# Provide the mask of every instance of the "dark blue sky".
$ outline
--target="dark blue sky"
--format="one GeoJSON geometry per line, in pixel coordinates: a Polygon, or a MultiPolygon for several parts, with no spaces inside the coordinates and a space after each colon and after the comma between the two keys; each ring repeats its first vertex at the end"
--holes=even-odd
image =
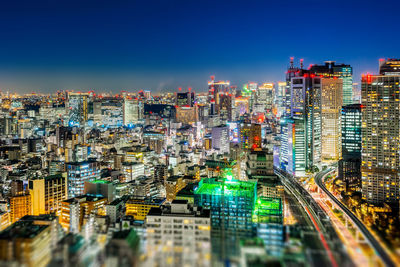
{"type": "Polygon", "coordinates": [[[219,1],[197,0],[175,1],[171,0],[117,1],[53,1],[15,1],[2,1],[0,12],[0,88],[14,90],[21,92],[34,91],[50,92],[59,89],[86,89],[93,88],[99,91],[111,91],[148,89],[170,91],[178,87],[192,87],[197,91],[205,90],[208,78],[212,73],[219,79],[227,79],[238,86],[247,81],[274,81],[283,80],[289,57],[304,58],[306,65],[332,60],[353,64],[356,82],[363,72],[377,72],[378,59],[382,57],[400,57],[400,41],[398,12],[400,5],[397,0],[364,1],[352,0],[326,1],[322,0],[284,1],[219,1]]]}

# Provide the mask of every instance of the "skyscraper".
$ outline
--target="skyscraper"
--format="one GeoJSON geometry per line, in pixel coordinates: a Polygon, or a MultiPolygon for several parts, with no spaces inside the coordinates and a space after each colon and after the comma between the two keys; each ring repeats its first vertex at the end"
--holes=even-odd
{"type": "MultiPolygon", "coordinates": [[[[314,167],[315,166],[319,167],[321,162],[321,111],[322,107],[321,102],[321,78],[315,76],[304,71],[303,76],[291,78],[291,117],[295,123],[294,132],[296,145],[293,153],[297,159],[297,153],[304,153],[304,163],[295,161],[295,166],[305,165],[305,171],[314,167]]],[[[296,169],[296,173],[300,174],[299,170],[296,169]]]]}
{"type": "Polygon", "coordinates": [[[68,93],[68,98],[69,120],[69,126],[79,126],[85,123],[88,119],[88,99],[89,95],[86,93],[68,93]]]}
{"type": "Polygon", "coordinates": [[[213,100],[215,101],[215,105],[218,107],[220,102],[219,95],[225,93],[230,93],[230,82],[228,81],[215,81],[215,77],[213,76],[211,76],[211,81],[208,82],[208,86],[209,90],[208,99],[209,101],[213,100]]]}
{"type": "Polygon", "coordinates": [[[324,65],[312,65],[310,68],[310,73],[326,78],[331,78],[335,77],[343,80],[343,105],[349,105],[353,103],[353,85],[352,68],[350,65],[342,64],[335,64],[335,61],[326,61],[324,65]]]}
{"type": "Polygon", "coordinates": [[[341,135],[340,118],[342,103],[342,96],[343,80],[335,78],[321,78],[322,86],[321,100],[322,104],[322,130],[321,134],[322,142],[322,160],[329,160],[338,161],[341,156],[341,135]]]}
{"type": "Polygon", "coordinates": [[[136,123],[143,118],[143,113],[144,109],[143,104],[140,100],[136,99],[130,99],[126,98],[124,99],[123,110],[123,124],[126,125],[134,124],[136,123]]]}
{"type": "Polygon", "coordinates": [[[261,125],[259,124],[242,123],[240,126],[240,141],[242,145],[242,148],[246,149],[250,149],[261,148],[261,125]]]}
{"type": "Polygon", "coordinates": [[[347,190],[351,189],[357,191],[361,190],[361,116],[361,104],[353,104],[351,105],[343,106],[341,113],[341,129],[342,133],[341,137],[342,141],[342,158],[339,162],[339,178],[345,182],[347,190]]]}
{"type": "Polygon", "coordinates": [[[229,153],[229,128],[228,126],[220,125],[220,126],[212,128],[212,147],[217,150],[219,150],[221,154],[229,153]]]}
{"type": "Polygon", "coordinates": [[[363,75],[362,80],[362,161],[361,165],[362,179],[362,198],[370,203],[378,204],[388,203],[395,207],[398,207],[399,201],[399,182],[400,164],[399,160],[400,134],[400,95],[399,91],[400,77],[400,60],[392,59],[380,61],[380,75],[363,75]]]}

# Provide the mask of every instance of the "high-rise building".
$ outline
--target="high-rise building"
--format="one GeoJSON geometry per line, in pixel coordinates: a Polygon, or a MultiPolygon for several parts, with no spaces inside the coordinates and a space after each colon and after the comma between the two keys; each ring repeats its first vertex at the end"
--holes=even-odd
{"type": "MultiPolygon", "coordinates": [[[[321,78],[315,76],[304,71],[303,76],[291,78],[291,118],[293,119],[295,127],[292,127],[295,143],[293,152],[292,153],[296,159],[294,166],[304,166],[306,171],[316,166],[320,166],[321,160],[321,111],[322,107],[321,102],[321,78]],[[302,154],[302,156],[298,157],[297,153],[302,154]]],[[[295,172],[299,174],[304,170],[295,169],[295,172]]]]}
{"type": "Polygon", "coordinates": [[[136,99],[132,99],[126,98],[124,99],[123,108],[123,124],[125,125],[129,125],[137,123],[139,120],[143,119],[144,108],[143,104],[140,100],[136,99]]]}
{"type": "Polygon", "coordinates": [[[265,111],[269,112],[273,111],[272,110],[274,99],[275,86],[274,83],[264,83],[257,87],[258,88],[256,92],[256,103],[259,104],[263,105],[265,111]]]}
{"type": "Polygon", "coordinates": [[[399,88],[400,80],[400,60],[392,59],[380,61],[380,75],[362,75],[362,161],[361,165],[362,179],[362,198],[370,203],[379,205],[384,203],[388,203],[395,207],[399,206],[399,184],[400,162],[399,152],[400,142],[400,92],[399,88]]]}
{"type": "Polygon", "coordinates": [[[212,147],[217,150],[222,154],[229,153],[229,126],[224,125],[220,125],[220,126],[212,128],[212,147]]]}
{"type": "Polygon", "coordinates": [[[240,239],[254,236],[252,216],[255,207],[257,195],[257,182],[253,181],[244,181],[234,180],[232,172],[228,171],[224,174],[224,178],[212,178],[202,179],[195,191],[195,195],[194,204],[211,210],[211,224],[212,252],[220,259],[225,260],[238,255],[239,243],[240,239]]]}
{"type": "Polygon", "coordinates": [[[67,172],[68,194],[69,198],[75,197],[84,194],[84,181],[92,181],[100,179],[100,163],[96,161],[90,160],[91,161],[77,162],[73,162],[67,163],[67,172]]]}
{"type": "Polygon", "coordinates": [[[310,73],[326,78],[339,78],[343,80],[343,89],[342,93],[343,105],[348,105],[353,104],[353,79],[352,68],[350,65],[342,64],[335,64],[335,61],[326,61],[324,65],[312,65],[310,68],[310,73]]]}
{"type": "Polygon", "coordinates": [[[341,156],[341,134],[340,119],[342,103],[342,96],[343,80],[335,78],[321,78],[322,88],[321,98],[322,108],[322,123],[321,142],[322,146],[321,150],[322,156],[322,160],[335,161],[335,162],[339,160],[341,156]]]}
{"type": "Polygon", "coordinates": [[[80,126],[84,124],[88,119],[88,100],[89,94],[85,93],[68,93],[68,104],[67,108],[69,109],[69,126],[80,126]]]}
{"type": "Polygon", "coordinates": [[[208,99],[210,102],[211,104],[211,100],[214,100],[216,106],[218,107],[220,103],[220,99],[219,96],[222,92],[222,94],[226,93],[230,93],[230,82],[228,81],[215,81],[215,77],[213,76],[211,76],[211,81],[208,82],[208,86],[209,90],[208,95],[208,99]]]}
{"type": "Polygon", "coordinates": [[[240,136],[239,140],[242,145],[242,148],[246,149],[250,149],[261,148],[261,126],[260,124],[248,123],[241,123],[240,126],[239,130],[240,132],[240,136]]]}
{"type": "Polygon", "coordinates": [[[169,205],[165,205],[158,208],[151,208],[146,218],[147,232],[147,248],[149,261],[146,265],[153,266],[211,266],[211,228],[210,211],[205,209],[188,204],[187,200],[175,200],[169,205]]]}
{"type": "Polygon", "coordinates": [[[362,121],[361,104],[353,104],[351,105],[343,106],[341,113],[341,129],[342,133],[341,137],[342,149],[342,158],[339,162],[339,178],[345,182],[347,191],[349,189],[360,191],[361,189],[361,129],[362,121]]]}
{"type": "Polygon", "coordinates": [[[60,215],[61,209],[61,202],[67,198],[67,182],[66,175],[56,174],[56,175],[33,179],[29,180],[29,191],[32,197],[32,215],[50,214],[53,213],[60,215]]]}
{"type": "Polygon", "coordinates": [[[176,105],[179,106],[188,106],[192,107],[194,105],[195,101],[195,96],[194,92],[190,92],[191,91],[187,92],[183,92],[185,93],[179,92],[176,95],[176,105]]]}

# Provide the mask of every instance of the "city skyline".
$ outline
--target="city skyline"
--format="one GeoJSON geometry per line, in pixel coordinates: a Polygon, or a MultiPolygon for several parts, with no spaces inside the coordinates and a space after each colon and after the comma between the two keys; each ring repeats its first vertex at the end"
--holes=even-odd
{"type": "Polygon", "coordinates": [[[362,73],[377,73],[377,59],[396,57],[396,36],[389,42],[379,42],[378,35],[390,34],[396,24],[394,13],[399,3],[390,3],[393,8],[388,9],[380,2],[372,8],[361,1],[322,3],[318,1],[306,1],[299,3],[288,1],[282,4],[253,1],[249,3],[221,1],[217,3],[210,2],[194,3],[176,1],[154,5],[137,2],[129,3],[118,2],[109,7],[106,2],[87,1],[83,4],[76,1],[51,3],[43,1],[33,3],[25,1],[21,3],[5,3],[1,13],[3,39],[0,45],[0,87],[2,91],[14,91],[25,93],[33,91],[46,93],[65,89],[88,90],[92,89],[116,92],[127,90],[173,91],[180,87],[184,88],[191,87],[198,91],[206,91],[206,81],[212,74],[218,79],[229,80],[239,86],[249,81],[267,82],[284,80],[283,74],[288,65],[290,56],[297,62],[303,57],[306,66],[329,60],[352,65],[354,69],[354,82],[360,82],[362,73]],[[299,30],[293,26],[299,22],[299,30]]]}

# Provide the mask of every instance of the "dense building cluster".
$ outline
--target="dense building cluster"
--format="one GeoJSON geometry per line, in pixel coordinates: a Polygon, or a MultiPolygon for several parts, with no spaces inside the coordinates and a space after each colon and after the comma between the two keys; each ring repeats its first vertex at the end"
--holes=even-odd
{"type": "Polygon", "coordinates": [[[284,188],[276,171],[296,178],[305,177],[338,162],[338,178],[345,183],[346,190],[360,193],[364,202],[376,205],[388,205],[397,210],[399,202],[399,172],[400,117],[399,105],[400,61],[389,59],[380,62],[380,75],[364,75],[361,84],[362,98],[360,103],[353,79],[351,66],[330,61],[325,64],[295,67],[292,59],[284,82],[272,83],[249,82],[239,89],[228,81],[217,81],[212,75],[206,93],[196,93],[191,88],[157,96],[149,91],[125,92],[115,95],[91,91],[85,92],[60,91],[49,95],[34,94],[22,95],[1,92],[0,129],[0,261],[11,266],[87,266],[182,266],[216,266],[229,262],[239,266],[296,262],[303,263],[307,255],[294,253],[290,232],[298,231],[285,224],[286,202],[284,188]]]}

